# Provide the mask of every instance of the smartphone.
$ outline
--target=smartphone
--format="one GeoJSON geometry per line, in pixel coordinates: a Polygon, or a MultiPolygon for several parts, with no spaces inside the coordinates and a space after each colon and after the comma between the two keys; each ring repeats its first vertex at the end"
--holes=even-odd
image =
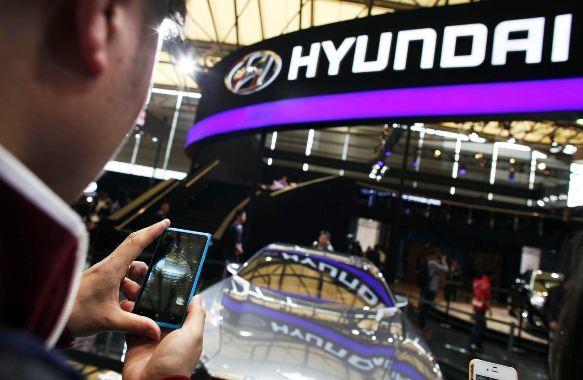
{"type": "Polygon", "coordinates": [[[160,327],[170,329],[177,329],[181,327],[184,321],[188,304],[194,295],[204,260],[212,239],[211,234],[173,228],[167,228],[159,239],[144,282],[136,301],[133,312],[153,319],[160,327]]]}
{"type": "Polygon", "coordinates": [[[518,376],[517,372],[514,368],[498,364],[477,359],[472,359],[469,364],[469,380],[518,380],[518,376]]]}

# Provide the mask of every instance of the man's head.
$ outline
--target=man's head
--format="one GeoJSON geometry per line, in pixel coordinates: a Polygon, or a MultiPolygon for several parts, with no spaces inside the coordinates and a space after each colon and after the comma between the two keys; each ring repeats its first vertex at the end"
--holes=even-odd
{"type": "Polygon", "coordinates": [[[0,120],[0,143],[26,165],[66,201],[72,202],[87,184],[98,174],[129,131],[145,101],[155,58],[158,38],[156,29],[166,16],[185,12],[184,0],[25,0],[16,2],[3,2],[0,18],[0,51],[4,58],[0,62],[0,120]]]}
{"type": "Polygon", "coordinates": [[[329,243],[331,239],[331,235],[330,232],[323,230],[321,230],[318,239],[318,243],[320,246],[324,246],[328,244],[329,243]]]}
{"type": "Polygon", "coordinates": [[[247,214],[246,216],[246,211],[242,209],[238,209],[235,215],[235,221],[239,224],[243,224],[246,222],[247,214]]]}
{"type": "Polygon", "coordinates": [[[164,201],[160,204],[159,209],[159,214],[166,216],[170,213],[171,207],[170,203],[168,201],[164,201]]]}

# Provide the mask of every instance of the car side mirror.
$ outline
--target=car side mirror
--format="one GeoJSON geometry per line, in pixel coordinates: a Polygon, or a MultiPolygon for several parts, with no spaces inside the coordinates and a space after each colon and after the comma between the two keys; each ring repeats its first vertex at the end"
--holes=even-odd
{"type": "Polygon", "coordinates": [[[229,263],[226,268],[227,268],[227,271],[232,275],[237,275],[241,266],[242,265],[235,263],[229,263]]]}
{"type": "Polygon", "coordinates": [[[409,300],[407,296],[404,296],[396,294],[395,296],[396,300],[396,304],[395,306],[400,309],[406,308],[408,306],[409,300]]]}

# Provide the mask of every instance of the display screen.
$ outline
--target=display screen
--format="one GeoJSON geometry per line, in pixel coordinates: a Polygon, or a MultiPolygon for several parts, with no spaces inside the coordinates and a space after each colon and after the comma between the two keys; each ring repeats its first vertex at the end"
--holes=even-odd
{"type": "Polygon", "coordinates": [[[160,239],[139,298],[136,304],[134,313],[152,318],[156,321],[172,324],[179,324],[183,319],[191,292],[199,267],[202,263],[201,258],[207,244],[207,236],[195,234],[168,229],[160,239]]]}

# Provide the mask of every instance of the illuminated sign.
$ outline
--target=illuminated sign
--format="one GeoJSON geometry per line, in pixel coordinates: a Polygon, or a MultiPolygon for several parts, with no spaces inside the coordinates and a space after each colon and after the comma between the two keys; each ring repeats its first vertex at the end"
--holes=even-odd
{"type": "MultiPolygon", "coordinates": [[[[331,40],[311,43],[308,55],[303,55],[303,45],[293,47],[287,79],[291,81],[298,79],[300,68],[305,68],[305,78],[316,78],[318,64],[327,64],[326,76],[335,76],[339,74],[341,63],[354,45],[354,52],[351,70],[354,74],[386,71],[389,66],[391,46],[393,39],[393,32],[384,32],[379,35],[376,54],[371,55],[376,58],[370,61],[365,58],[369,50],[368,35],[346,37],[337,48],[331,40]],[[319,58],[322,50],[325,60],[319,58]]],[[[546,18],[541,17],[502,21],[495,27],[489,63],[494,66],[507,65],[508,54],[512,52],[524,52],[524,63],[529,64],[540,64],[543,60],[543,47],[546,18]],[[524,38],[510,38],[511,33],[524,33],[524,38]]],[[[487,26],[481,23],[446,26],[442,33],[441,54],[438,61],[440,68],[466,68],[479,66],[485,62],[489,30],[487,26]],[[469,39],[468,54],[457,54],[458,42],[464,38],[469,39]]],[[[393,71],[405,71],[409,58],[409,45],[418,40],[421,45],[420,69],[433,69],[436,62],[436,51],[438,32],[435,28],[421,28],[409,30],[399,31],[396,38],[395,56],[391,67],[393,71]]],[[[549,60],[553,62],[568,62],[572,25],[572,13],[555,16],[549,60]]]]}
{"type": "Polygon", "coordinates": [[[277,54],[271,51],[257,51],[249,54],[242,58],[229,72],[225,78],[225,86],[233,93],[239,95],[247,95],[258,91],[264,88],[274,81],[279,74],[282,66],[281,59],[277,54]]]}
{"type": "Polygon", "coordinates": [[[579,2],[536,2],[527,7],[512,1],[501,9],[497,4],[479,3],[407,11],[364,18],[307,29],[266,40],[239,50],[224,59],[198,80],[202,91],[196,122],[187,137],[187,147],[203,139],[236,132],[251,132],[266,128],[302,127],[382,121],[389,119],[411,121],[438,118],[442,120],[471,116],[473,120],[489,119],[494,115],[525,118],[525,114],[550,115],[583,111],[583,4],[579,2]]]}

